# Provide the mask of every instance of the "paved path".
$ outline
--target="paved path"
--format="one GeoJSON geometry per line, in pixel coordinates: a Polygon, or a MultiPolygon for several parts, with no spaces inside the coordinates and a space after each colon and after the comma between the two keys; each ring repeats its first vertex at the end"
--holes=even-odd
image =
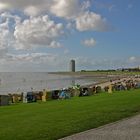
{"type": "Polygon", "coordinates": [[[122,120],[117,122],[106,125],[95,129],[93,129],[83,132],[67,137],[60,140],[140,140],[140,115],[138,115],[131,118],[122,120]]]}

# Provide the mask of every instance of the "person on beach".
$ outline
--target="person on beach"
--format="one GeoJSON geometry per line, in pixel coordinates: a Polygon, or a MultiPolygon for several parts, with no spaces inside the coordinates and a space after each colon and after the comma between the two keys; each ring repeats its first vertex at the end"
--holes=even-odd
{"type": "Polygon", "coordinates": [[[84,96],[89,96],[89,93],[87,88],[82,88],[80,91],[79,97],[84,96]]]}
{"type": "Polygon", "coordinates": [[[88,90],[87,89],[83,92],[83,96],[88,96],[88,90]]]}
{"type": "Polygon", "coordinates": [[[112,93],[112,89],[113,87],[111,83],[108,87],[110,87],[108,89],[108,93],[112,93]]]}
{"type": "Polygon", "coordinates": [[[66,95],[65,90],[65,88],[63,88],[59,96],[59,99],[65,99],[66,95]]]}
{"type": "Polygon", "coordinates": [[[48,97],[46,89],[43,89],[42,100],[43,102],[47,102],[46,101],[48,97]]]}
{"type": "Polygon", "coordinates": [[[71,95],[67,89],[63,88],[61,92],[60,91],[59,99],[70,99],[71,95]]]}

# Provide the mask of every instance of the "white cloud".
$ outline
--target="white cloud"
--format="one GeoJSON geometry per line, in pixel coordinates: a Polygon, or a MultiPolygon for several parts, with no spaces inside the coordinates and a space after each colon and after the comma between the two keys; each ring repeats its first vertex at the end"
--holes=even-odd
{"type": "Polygon", "coordinates": [[[3,10],[10,10],[17,9],[23,11],[25,11],[26,14],[31,15],[37,15],[44,11],[48,11],[49,8],[52,2],[52,0],[0,0],[0,9],[3,10]]]}
{"type": "Polygon", "coordinates": [[[52,41],[49,46],[51,48],[61,48],[62,46],[59,42],[55,41],[52,41]]]}
{"type": "Polygon", "coordinates": [[[38,15],[43,12],[49,12],[59,17],[68,18],[75,17],[75,15],[85,8],[85,9],[89,7],[89,1],[80,2],[80,0],[0,0],[0,9],[3,10],[8,10],[17,9],[25,12],[25,14],[29,15],[34,16],[38,15]]]}
{"type": "Polygon", "coordinates": [[[136,57],[132,56],[129,58],[130,63],[131,62],[132,62],[136,61],[136,57]]]}
{"type": "Polygon", "coordinates": [[[72,30],[74,28],[74,24],[71,22],[69,22],[66,26],[67,29],[72,30]]]}
{"type": "Polygon", "coordinates": [[[85,13],[80,15],[80,16],[76,18],[76,28],[80,31],[106,31],[108,30],[108,26],[106,20],[101,17],[101,15],[91,12],[85,12],[85,13]]]}
{"type": "Polygon", "coordinates": [[[20,0],[10,0],[4,1],[6,0],[0,0],[1,7],[3,7],[0,9],[9,9],[7,10],[13,9],[17,9],[21,11],[30,16],[38,16],[42,14],[40,13],[54,14],[55,16],[63,18],[67,20],[67,19],[71,19],[71,21],[75,21],[76,23],[76,28],[80,31],[86,31],[90,30],[95,31],[104,31],[108,30],[109,27],[108,26],[105,19],[102,18],[101,15],[97,14],[93,12],[89,12],[88,9],[91,5],[91,2],[88,0],[81,0],[83,1],[77,0],[36,0],[30,0],[26,1],[20,0]]]}
{"type": "Polygon", "coordinates": [[[50,11],[54,14],[59,17],[70,18],[72,18],[76,16],[78,12],[79,13],[80,11],[79,0],[52,0],[54,1],[51,7],[50,11]]]}
{"type": "Polygon", "coordinates": [[[60,63],[58,58],[60,57],[58,55],[47,53],[31,53],[21,54],[17,54],[7,53],[4,57],[0,59],[0,65],[1,63],[0,71],[48,71],[53,69],[51,68],[57,68],[62,67],[59,65],[60,63]]]}
{"type": "Polygon", "coordinates": [[[4,68],[5,71],[46,71],[63,70],[61,69],[65,70],[67,69],[68,71],[68,63],[67,65],[69,58],[66,56],[62,56],[57,54],[45,53],[35,53],[31,52],[31,53],[18,54],[8,53],[4,57],[0,59],[0,63],[1,65],[0,70],[1,72],[4,68]]]}
{"type": "MultiPolygon", "coordinates": [[[[0,15],[3,20],[6,20],[11,21],[9,20],[14,19],[16,25],[17,24],[21,22],[21,18],[19,16],[10,14],[9,12],[2,12],[4,13],[0,13],[2,14],[0,15]]],[[[9,29],[9,26],[8,27],[9,29]]]]}
{"type": "Polygon", "coordinates": [[[134,64],[136,64],[140,65],[140,57],[132,56],[130,58],[129,56],[128,63],[134,64]]]}
{"type": "MultiPolygon", "coordinates": [[[[45,49],[37,49],[41,47],[59,48],[64,46],[58,41],[65,35],[63,31],[67,31],[70,33],[72,30],[76,32],[75,27],[79,31],[107,31],[107,25],[105,19],[102,18],[101,15],[87,11],[91,4],[89,0],[0,0],[0,11],[1,15],[0,24],[0,63],[7,66],[7,68],[10,64],[13,68],[16,66],[22,67],[22,64],[25,70],[27,65],[33,67],[39,64],[41,70],[43,68],[50,67],[56,69],[60,68],[61,70],[66,68],[66,66],[69,61],[70,56],[68,56],[70,52],[67,49],[62,51],[61,53],[68,54],[63,56],[53,54],[43,53],[33,53],[36,51],[41,51],[45,49]],[[55,19],[62,18],[56,22],[50,19],[48,15],[51,15],[55,19]],[[14,15],[15,9],[18,15],[14,15]],[[6,10],[10,12],[2,12],[6,10]],[[62,21],[59,24],[58,21],[62,21]],[[66,26],[62,25],[66,23],[66,26]]],[[[83,43],[87,46],[94,46],[97,42],[92,38],[84,41],[83,43]]],[[[90,59],[83,59],[85,66],[90,59]]],[[[93,65],[95,63],[90,61],[89,65],[93,65]]]]}
{"type": "Polygon", "coordinates": [[[0,11],[4,9],[8,8],[8,5],[0,2],[0,11]]]}
{"type": "Polygon", "coordinates": [[[33,6],[27,6],[29,7],[25,8],[24,13],[27,15],[31,16],[35,16],[39,13],[39,9],[33,6]]]}
{"type": "Polygon", "coordinates": [[[6,19],[3,20],[1,16],[1,20],[2,20],[0,23],[0,57],[4,55],[7,51],[10,46],[11,38],[11,34],[9,30],[9,21],[10,20],[6,19]]]}
{"type": "Polygon", "coordinates": [[[14,64],[14,63],[17,64],[22,64],[26,63],[35,64],[41,64],[41,63],[43,64],[47,62],[48,65],[54,64],[55,60],[56,62],[57,55],[46,53],[32,53],[20,54],[16,54],[8,53],[2,58],[4,62],[5,59],[5,63],[14,64]]]}
{"type": "Polygon", "coordinates": [[[84,10],[88,9],[91,5],[91,1],[89,0],[85,0],[87,1],[83,1],[82,6],[83,11],[84,10]]]}
{"type": "Polygon", "coordinates": [[[26,19],[23,19],[16,15],[13,15],[8,12],[5,12],[1,14],[0,27],[0,49],[15,48],[16,50],[25,49],[23,50],[30,49],[35,49],[38,47],[45,47],[58,48],[62,47],[58,40],[59,39],[63,36],[64,36],[64,27],[62,23],[56,23],[52,20],[50,19],[48,15],[40,16],[30,17],[26,19]]]}
{"type": "Polygon", "coordinates": [[[74,14],[78,14],[76,13],[82,10],[80,9],[85,9],[89,7],[90,5],[90,4],[89,0],[57,0],[0,0],[0,6],[1,10],[5,10],[6,9],[10,10],[15,9],[22,10],[26,12],[28,13],[26,14],[30,14],[30,12],[32,13],[31,9],[33,9],[33,11],[38,11],[38,14],[44,11],[46,12],[49,11],[58,16],[63,17],[67,17],[74,16],[74,14]]]}
{"type": "Polygon", "coordinates": [[[115,69],[122,68],[137,67],[140,65],[140,57],[136,57],[134,56],[127,58],[121,58],[115,59],[109,58],[111,59],[107,58],[109,59],[103,58],[105,59],[99,59],[91,57],[83,57],[79,56],[74,58],[76,61],[76,66],[78,70],[85,69],[86,71],[86,69],[90,70],[91,68],[91,70],[96,69],[115,69]]]}
{"type": "MultiPolygon", "coordinates": [[[[105,18],[102,18],[100,14],[97,14],[93,12],[88,11],[89,7],[91,6],[91,2],[88,0],[82,1],[82,2],[79,0],[68,0],[70,1],[64,0],[54,0],[54,2],[51,7],[50,11],[55,15],[58,17],[62,17],[70,20],[75,21],[76,27],[77,30],[82,31],[107,31],[111,29],[108,24],[105,18]]],[[[67,26],[67,27],[71,27],[69,23],[67,26]]]]}
{"type": "Polygon", "coordinates": [[[76,0],[53,0],[53,2],[51,6],[50,11],[52,13],[58,17],[63,17],[61,18],[69,19],[73,20],[78,18],[79,16],[84,14],[86,11],[91,5],[91,4],[90,0],[82,0],[84,1],[76,0]]]}
{"type": "Polygon", "coordinates": [[[63,35],[63,24],[61,23],[56,23],[53,21],[49,19],[48,15],[43,16],[33,17],[32,17],[23,21],[23,22],[17,24],[15,28],[14,35],[17,42],[16,49],[28,49],[39,46],[54,47],[58,47],[62,46],[56,41],[54,40],[56,39],[63,35]],[[18,46],[19,45],[21,46],[18,46]]]}
{"type": "Polygon", "coordinates": [[[82,44],[88,47],[94,47],[96,44],[96,40],[92,38],[88,39],[87,39],[82,42],[82,44]]]}

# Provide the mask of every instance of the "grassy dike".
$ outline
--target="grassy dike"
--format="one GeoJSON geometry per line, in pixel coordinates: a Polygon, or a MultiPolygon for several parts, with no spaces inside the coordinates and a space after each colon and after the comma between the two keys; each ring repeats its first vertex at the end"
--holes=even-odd
{"type": "Polygon", "coordinates": [[[3,140],[55,140],[62,137],[66,136],[82,131],[89,129],[98,127],[105,124],[119,120],[123,118],[131,116],[140,113],[140,89],[136,89],[138,90],[124,91],[118,92],[111,94],[106,93],[102,93],[99,95],[87,97],[75,97],[68,100],[50,101],[43,103],[38,103],[20,104],[2,107],[0,107],[0,139],[3,140]]]}

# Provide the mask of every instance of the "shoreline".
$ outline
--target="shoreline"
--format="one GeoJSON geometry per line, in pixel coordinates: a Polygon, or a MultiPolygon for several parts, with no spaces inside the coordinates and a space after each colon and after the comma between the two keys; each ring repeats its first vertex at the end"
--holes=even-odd
{"type": "Polygon", "coordinates": [[[136,78],[135,76],[130,76],[132,77],[128,76],[127,77],[119,79],[114,80],[112,81],[108,81],[104,83],[100,83],[96,85],[101,86],[101,88],[105,88],[104,87],[109,85],[111,84],[120,83],[118,82],[123,83],[125,81],[130,81],[128,80],[136,81],[140,82],[140,78],[136,78]]]}
{"type": "MultiPolygon", "coordinates": [[[[120,82],[126,80],[132,79],[134,82],[134,80],[138,80],[140,83],[140,76],[137,77],[137,78],[134,76],[118,75],[120,76],[116,75],[112,75],[110,76],[106,75],[105,77],[105,74],[103,79],[99,79],[97,82],[96,80],[93,84],[92,82],[80,84],[81,83],[76,83],[73,85],[68,85],[64,87],[52,88],[53,89],[49,88],[46,88],[48,87],[40,89],[34,88],[33,92],[34,90],[34,92],[43,91],[43,89],[45,89],[49,91],[57,90],[61,90],[63,88],[67,88],[72,87],[78,84],[79,85],[82,87],[90,87],[97,86],[101,86],[102,89],[104,89],[104,87],[114,83],[117,82],[115,83],[120,82]],[[111,81],[113,82],[110,82],[111,81]]],[[[20,90],[22,91],[6,91],[2,93],[1,91],[0,95],[6,95],[10,93],[13,94],[19,94],[23,92],[27,92],[31,90],[22,90],[24,91],[20,90]]],[[[87,75],[83,74],[81,75],[74,75],[76,76],[80,77],[79,76],[83,77],[82,79],[86,78],[87,75]]],[[[94,78],[98,77],[98,75],[94,76],[96,75],[88,75],[88,77],[90,76],[91,78],[96,77],[94,78]]],[[[99,75],[102,77],[103,77],[103,75],[99,75]]]]}
{"type": "Polygon", "coordinates": [[[110,85],[111,84],[119,83],[120,82],[121,83],[125,81],[130,81],[128,80],[136,81],[140,83],[140,77],[136,78],[135,76],[124,76],[126,77],[122,77],[117,79],[112,79],[100,82],[93,84],[86,85],[82,85],[83,88],[85,86],[90,87],[95,86],[99,86],[103,89],[105,87],[110,85]],[[110,80],[111,80],[111,81],[110,82],[110,80]]]}

